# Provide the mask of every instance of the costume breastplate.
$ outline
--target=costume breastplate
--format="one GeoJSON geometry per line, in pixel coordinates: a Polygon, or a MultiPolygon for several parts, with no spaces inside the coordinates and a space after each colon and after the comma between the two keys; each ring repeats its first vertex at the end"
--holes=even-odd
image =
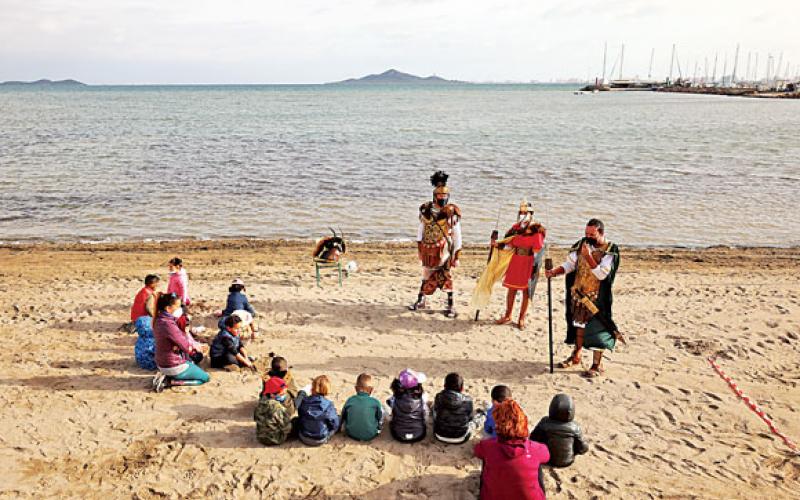
{"type": "MultiPolygon", "coordinates": [[[[577,255],[576,277],[573,287],[579,290],[588,296],[595,297],[600,288],[601,283],[593,273],[591,268],[586,260],[582,255],[579,247],[577,255]]],[[[602,249],[596,249],[592,252],[592,256],[595,261],[599,263],[605,255],[605,250],[609,247],[607,242],[602,249]]]]}
{"type": "Polygon", "coordinates": [[[436,244],[440,242],[450,235],[450,229],[445,218],[437,219],[436,216],[429,218],[423,218],[422,221],[424,226],[422,242],[426,244],[436,244]]]}

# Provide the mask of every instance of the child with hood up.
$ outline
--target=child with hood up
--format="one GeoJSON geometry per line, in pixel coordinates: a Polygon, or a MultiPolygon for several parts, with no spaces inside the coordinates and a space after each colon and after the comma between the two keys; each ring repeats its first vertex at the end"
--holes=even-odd
{"type": "Polygon", "coordinates": [[[549,407],[549,416],[542,418],[536,426],[530,436],[531,440],[546,444],[550,454],[548,465],[556,467],[567,467],[573,463],[576,455],[588,452],[588,444],[584,441],[580,427],[574,420],[575,412],[575,404],[569,395],[561,393],[556,395],[552,400],[549,407]]]}

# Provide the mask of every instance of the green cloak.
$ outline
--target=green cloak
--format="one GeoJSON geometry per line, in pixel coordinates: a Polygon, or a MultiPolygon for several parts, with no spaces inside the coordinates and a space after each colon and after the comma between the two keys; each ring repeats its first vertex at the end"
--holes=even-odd
{"type": "MultiPolygon", "coordinates": [[[[613,320],[612,313],[613,294],[612,287],[620,261],[619,249],[615,243],[610,243],[606,253],[614,255],[612,268],[607,276],[601,283],[596,304],[601,313],[607,318],[613,320]]],[[[615,345],[615,339],[612,333],[607,331],[599,320],[592,318],[586,326],[584,334],[584,347],[602,349],[613,349],[615,345]]],[[[576,328],[573,324],[571,289],[574,284],[576,272],[566,274],[565,281],[566,288],[565,313],[567,324],[567,332],[565,343],[575,345],[576,328]]],[[[571,247],[570,252],[578,250],[586,238],[582,238],[571,247]]]]}

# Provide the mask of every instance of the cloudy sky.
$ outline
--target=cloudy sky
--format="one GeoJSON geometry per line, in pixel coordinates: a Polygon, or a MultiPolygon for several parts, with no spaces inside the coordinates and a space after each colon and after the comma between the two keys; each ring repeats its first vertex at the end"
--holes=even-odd
{"type": "Polygon", "coordinates": [[[668,74],[671,45],[675,42],[681,64],[692,74],[697,60],[699,75],[704,72],[705,58],[719,54],[718,74],[727,55],[731,69],[737,42],[741,44],[739,74],[745,73],[748,54],[759,54],[759,72],[763,74],[768,54],[773,54],[775,66],[783,52],[781,72],[800,66],[800,4],[795,0],[776,0],[769,2],[673,0],[664,3],[633,0],[227,0],[0,0],[0,80],[15,80],[75,78],[90,83],[313,83],[337,80],[395,68],[420,75],[436,74],[449,78],[474,81],[522,81],[594,76],[600,72],[604,41],[609,42],[609,71],[618,55],[621,42],[625,44],[624,77],[648,74],[651,49],[655,48],[654,77],[668,74]]]}

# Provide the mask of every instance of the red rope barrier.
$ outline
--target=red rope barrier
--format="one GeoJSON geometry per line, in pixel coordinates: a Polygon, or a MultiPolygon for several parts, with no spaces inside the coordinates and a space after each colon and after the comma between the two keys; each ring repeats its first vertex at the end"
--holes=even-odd
{"type": "Polygon", "coordinates": [[[717,373],[728,385],[741,400],[767,425],[772,433],[778,437],[795,453],[800,453],[796,444],[789,439],[786,435],[779,431],[773,422],[759,406],[746,395],[730,377],[726,375],[712,357],[709,357],[708,360],[712,367],[717,373]]]}

